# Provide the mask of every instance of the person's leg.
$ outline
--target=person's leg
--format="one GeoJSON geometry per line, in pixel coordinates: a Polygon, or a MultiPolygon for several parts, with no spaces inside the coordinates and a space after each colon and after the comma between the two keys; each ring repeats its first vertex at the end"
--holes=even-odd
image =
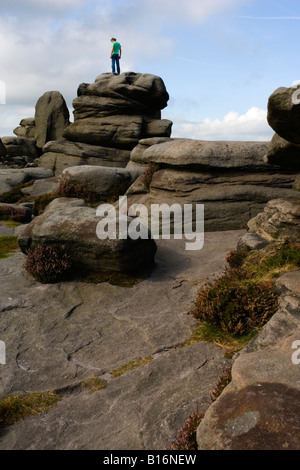
{"type": "Polygon", "coordinates": [[[116,55],[116,59],[117,73],[120,74],[120,66],[119,59],[119,55],[116,55]]]}
{"type": "Polygon", "coordinates": [[[115,73],[115,56],[113,53],[112,57],[111,61],[112,59],[112,73],[115,73]]]}

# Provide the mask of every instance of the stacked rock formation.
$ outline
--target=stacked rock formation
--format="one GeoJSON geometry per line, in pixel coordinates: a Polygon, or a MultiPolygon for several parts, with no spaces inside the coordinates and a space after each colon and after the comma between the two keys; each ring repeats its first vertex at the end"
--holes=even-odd
{"type": "Polygon", "coordinates": [[[255,217],[270,199],[292,197],[298,194],[293,188],[297,172],[293,169],[284,169],[264,162],[264,156],[268,150],[269,142],[212,142],[189,139],[161,139],[154,138],[141,140],[131,153],[131,165],[138,165],[149,166],[149,179],[142,176],[127,190],[128,205],[142,203],[148,207],[152,204],[159,204],[163,202],[171,205],[175,203],[183,204],[204,204],[205,210],[205,231],[231,230],[239,229],[246,225],[250,218],[255,217]]]}
{"type": "Polygon", "coordinates": [[[16,165],[22,167],[33,163],[35,159],[39,158],[42,152],[42,147],[50,140],[55,140],[61,138],[64,130],[70,123],[69,118],[69,112],[65,100],[59,91],[50,91],[43,94],[36,103],[35,112],[35,117],[25,118],[20,121],[20,125],[13,131],[16,137],[9,136],[1,138],[4,149],[0,147],[0,155],[4,164],[8,166],[16,165]]]}
{"type": "MultiPolygon", "coordinates": [[[[284,274],[277,280],[275,285],[279,296],[278,310],[258,334],[235,358],[232,369],[232,380],[221,395],[208,410],[197,431],[198,450],[298,450],[300,443],[300,433],[299,423],[295,416],[299,415],[300,380],[300,372],[298,360],[294,360],[293,351],[298,345],[300,334],[300,270],[284,274]]],[[[268,107],[268,121],[276,133],[271,143],[265,160],[269,163],[270,167],[276,163],[286,170],[299,172],[300,164],[300,102],[298,98],[300,91],[300,85],[292,88],[279,88],[270,97],[268,107]]],[[[294,196],[270,200],[259,214],[248,222],[249,232],[239,240],[238,248],[246,245],[252,249],[261,249],[266,244],[288,240],[298,245],[300,240],[300,211],[299,176],[294,185],[294,196]]]]}
{"type": "MultiPolygon", "coordinates": [[[[270,144],[265,160],[270,164],[275,164],[289,171],[294,171],[299,174],[300,166],[300,84],[289,88],[279,87],[270,97],[268,103],[268,121],[270,125],[276,132],[270,144]]],[[[272,240],[274,237],[283,239],[288,238],[298,240],[300,231],[300,176],[298,175],[295,180],[293,187],[294,190],[290,197],[283,197],[279,195],[268,203],[262,212],[248,222],[249,231],[258,235],[267,240],[272,240]]]]}
{"type": "Polygon", "coordinates": [[[162,79],[154,75],[129,72],[117,76],[109,73],[99,75],[93,84],[82,83],[78,88],[77,97],[73,102],[74,110],[74,122],[67,126],[63,133],[64,140],[49,141],[43,148],[43,154],[39,161],[39,165],[53,169],[57,175],[61,173],[65,167],[81,165],[91,165],[117,167],[125,167],[130,159],[130,152],[138,143],[140,139],[151,137],[170,137],[172,122],[161,118],[161,110],[166,107],[169,97],[162,79]]]}
{"type": "Polygon", "coordinates": [[[35,139],[35,120],[34,116],[29,118],[25,118],[21,120],[18,127],[14,129],[13,133],[18,137],[22,137],[31,139],[35,139]]]}
{"type": "Polygon", "coordinates": [[[266,161],[272,164],[276,164],[282,167],[300,170],[300,84],[289,88],[279,87],[270,97],[268,103],[268,123],[275,132],[266,156],[266,161]]]}
{"type": "Polygon", "coordinates": [[[37,148],[35,140],[31,138],[23,137],[6,136],[1,138],[2,146],[1,144],[0,154],[3,164],[9,166],[15,166],[24,167],[29,163],[33,163],[35,159],[39,157],[40,155],[39,149],[37,148]]]}

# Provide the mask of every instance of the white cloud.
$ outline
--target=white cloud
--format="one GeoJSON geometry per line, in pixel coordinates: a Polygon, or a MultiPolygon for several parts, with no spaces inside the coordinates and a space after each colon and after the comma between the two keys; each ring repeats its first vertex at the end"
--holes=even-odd
{"type": "Polygon", "coordinates": [[[15,17],[21,14],[24,15],[44,16],[60,14],[77,8],[84,5],[85,0],[18,0],[10,1],[12,0],[0,0],[0,3],[2,15],[7,14],[11,15],[15,17]]]}
{"type": "MultiPolygon", "coordinates": [[[[174,52],[174,36],[168,36],[169,28],[184,33],[184,29],[177,29],[186,26],[199,24],[211,16],[248,2],[250,0],[215,0],[197,2],[191,0],[109,0],[10,0],[0,0],[1,11],[0,26],[0,61],[1,65],[0,78],[6,85],[6,106],[13,110],[17,104],[21,110],[24,106],[34,107],[39,97],[46,91],[57,90],[61,92],[70,108],[80,82],[93,82],[97,75],[110,71],[110,39],[114,34],[124,46],[121,64],[121,71],[132,70],[139,71],[140,56],[145,60],[154,59],[163,63],[165,57],[171,57],[174,52]]],[[[0,136],[6,132],[8,121],[4,122],[3,104],[0,109],[0,136]]],[[[20,113],[15,115],[18,122],[20,113]]],[[[17,127],[17,121],[11,128],[17,127]]]]}
{"type": "Polygon", "coordinates": [[[223,119],[213,119],[207,118],[200,122],[186,120],[181,117],[173,118],[173,128],[172,137],[181,137],[205,140],[236,140],[249,141],[253,140],[258,141],[269,141],[272,137],[274,133],[268,124],[266,119],[267,111],[256,107],[251,107],[244,115],[234,111],[229,112],[223,119]]]}
{"type": "Polygon", "coordinates": [[[22,119],[28,117],[33,117],[35,111],[34,107],[26,106],[14,106],[0,105],[1,127],[1,132],[0,137],[9,136],[14,136],[13,131],[19,124],[22,119]]]}

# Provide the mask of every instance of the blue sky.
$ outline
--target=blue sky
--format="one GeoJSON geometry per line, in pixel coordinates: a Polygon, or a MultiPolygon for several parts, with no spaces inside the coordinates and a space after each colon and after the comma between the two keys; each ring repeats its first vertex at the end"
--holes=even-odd
{"type": "Polygon", "coordinates": [[[293,0],[185,0],[0,0],[0,65],[0,80],[6,84],[6,104],[0,104],[0,136],[13,135],[13,130],[22,118],[33,116],[35,103],[45,91],[59,90],[66,100],[72,114],[72,101],[76,96],[78,85],[83,82],[92,83],[99,74],[110,71],[110,37],[115,36],[122,45],[121,72],[132,71],[159,75],[164,81],[170,96],[169,104],[161,116],[174,121],[172,137],[183,137],[212,140],[270,140],[274,133],[266,122],[267,97],[279,86],[289,86],[300,80],[298,53],[300,34],[300,2],[293,0]]]}

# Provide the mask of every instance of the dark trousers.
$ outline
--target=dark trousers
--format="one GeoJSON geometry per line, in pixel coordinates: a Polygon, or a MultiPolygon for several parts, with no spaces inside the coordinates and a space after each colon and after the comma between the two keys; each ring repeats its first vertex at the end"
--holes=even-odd
{"type": "Polygon", "coordinates": [[[113,54],[112,57],[112,72],[115,73],[115,68],[117,68],[117,73],[120,74],[120,68],[119,59],[119,55],[117,54],[113,54]]]}

